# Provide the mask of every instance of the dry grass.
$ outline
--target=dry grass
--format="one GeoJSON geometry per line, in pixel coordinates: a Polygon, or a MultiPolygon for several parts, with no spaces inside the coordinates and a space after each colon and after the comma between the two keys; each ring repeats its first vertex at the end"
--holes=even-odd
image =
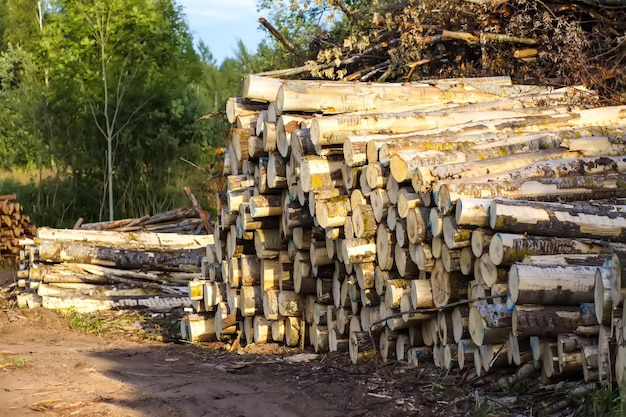
{"type": "Polygon", "coordinates": [[[16,183],[24,185],[32,183],[36,185],[41,181],[39,180],[54,177],[55,173],[52,169],[45,169],[40,172],[40,171],[36,169],[30,170],[20,170],[6,171],[0,170],[0,183],[6,180],[11,180],[16,183]]]}

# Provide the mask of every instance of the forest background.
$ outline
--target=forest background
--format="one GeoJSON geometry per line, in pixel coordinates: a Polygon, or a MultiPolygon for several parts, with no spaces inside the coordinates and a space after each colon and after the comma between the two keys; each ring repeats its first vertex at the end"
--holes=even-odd
{"type": "MultiPolygon", "coordinates": [[[[270,37],[259,39],[257,50],[252,54],[240,41],[234,57],[216,63],[208,44],[194,43],[180,5],[174,0],[0,0],[0,194],[14,193],[36,225],[71,226],[80,217],[89,222],[154,214],[189,204],[182,188],[189,185],[207,207],[209,198],[220,185],[222,151],[228,140],[229,126],[223,112],[227,98],[239,94],[243,75],[288,66],[297,58],[270,37]]],[[[260,1],[259,9],[282,21],[282,26],[294,24],[281,17],[281,2],[260,1]]],[[[307,35],[301,31],[300,44],[307,35]]]]}

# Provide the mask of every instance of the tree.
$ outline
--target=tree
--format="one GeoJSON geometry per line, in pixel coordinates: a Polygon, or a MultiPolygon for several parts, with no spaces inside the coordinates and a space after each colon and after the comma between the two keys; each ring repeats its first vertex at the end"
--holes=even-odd
{"type": "Polygon", "coordinates": [[[0,118],[1,122],[0,127],[0,167],[5,169],[33,167],[37,158],[36,151],[40,146],[36,136],[30,127],[35,104],[33,98],[33,87],[36,83],[37,71],[33,56],[20,47],[9,44],[6,51],[0,53],[0,118]]]}
{"type": "Polygon", "coordinates": [[[50,59],[50,74],[51,84],[48,98],[55,112],[71,117],[56,125],[57,134],[66,137],[69,146],[60,146],[57,151],[73,170],[75,176],[89,177],[102,185],[101,212],[107,200],[109,218],[113,220],[115,211],[114,194],[116,180],[123,181],[118,191],[128,195],[129,179],[137,180],[140,184],[148,176],[146,163],[150,158],[145,152],[151,148],[158,153],[152,161],[168,159],[167,151],[176,148],[181,138],[176,138],[169,130],[183,118],[188,122],[190,115],[185,109],[186,100],[191,99],[188,86],[191,77],[200,74],[199,62],[192,46],[188,30],[181,17],[179,8],[168,0],[136,0],[132,2],[116,0],[76,1],[60,0],[53,3],[54,14],[45,28],[45,37],[42,44],[50,59]],[[131,165],[136,171],[128,172],[131,165]],[[95,140],[99,136],[102,142],[95,140]]]}

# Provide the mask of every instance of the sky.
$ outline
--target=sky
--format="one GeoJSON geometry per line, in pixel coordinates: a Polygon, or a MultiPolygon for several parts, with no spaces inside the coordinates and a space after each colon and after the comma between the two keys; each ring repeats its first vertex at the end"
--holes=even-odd
{"type": "Polygon", "coordinates": [[[260,16],[256,9],[257,0],[179,0],[176,2],[182,6],[191,32],[196,44],[201,39],[207,44],[217,63],[221,63],[224,58],[235,56],[235,51],[239,38],[243,41],[250,52],[255,52],[258,45],[265,35],[257,20],[260,16]]]}

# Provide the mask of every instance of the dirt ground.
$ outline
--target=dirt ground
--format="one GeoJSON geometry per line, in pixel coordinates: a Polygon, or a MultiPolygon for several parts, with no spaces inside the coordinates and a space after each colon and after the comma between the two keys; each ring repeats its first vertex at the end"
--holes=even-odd
{"type": "MultiPolygon", "coordinates": [[[[396,361],[385,363],[374,360],[359,366],[352,365],[347,352],[317,355],[310,351],[298,352],[275,344],[240,346],[223,343],[192,345],[178,342],[174,332],[176,317],[168,322],[174,327],[164,326],[168,321],[135,312],[109,312],[87,323],[84,316],[74,316],[43,309],[17,310],[0,281],[0,417],[55,416],[107,416],[118,417],[165,416],[169,417],[188,416],[278,417],[305,416],[325,417],[460,416],[543,416],[541,402],[529,409],[527,394],[537,382],[532,378],[532,384],[518,387],[512,403],[504,408],[477,402],[477,398],[487,398],[498,375],[468,383],[468,371],[453,370],[447,373],[428,364],[415,368],[396,361]]],[[[551,396],[542,404],[555,404],[563,398],[551,396]]],[[[569,416],[588,415],[570,411],[569,416]]]]}
{"type": "Polygon", "coordinates": [[[359,369],[351,365],[347,354],[318,356],[312,361],[299,363],[290,362],[287,358],[307,358],[312,352],[296,354],[277,345],[253,346],[233,352],[227,351],[228,345],[198,346],[160,342],[136,336],[136,332],[113,332],[100,336],[76,330],[57,312],[40,309],[30,310],[15,310],[6,306],[0,309],[0,415],[4,417],[41,416],[302,416],[349,416],[452,415],[439,413],[434,392],[434,382],[445,384],[444,378],[427,378],[422,384],[417,370],[394,366],[373,368],[373,363],[359,369]],[[405,385],[407,375],[414,383],[405,385]],[[401,390],[397,385],[402,380],[401,390]]]}

